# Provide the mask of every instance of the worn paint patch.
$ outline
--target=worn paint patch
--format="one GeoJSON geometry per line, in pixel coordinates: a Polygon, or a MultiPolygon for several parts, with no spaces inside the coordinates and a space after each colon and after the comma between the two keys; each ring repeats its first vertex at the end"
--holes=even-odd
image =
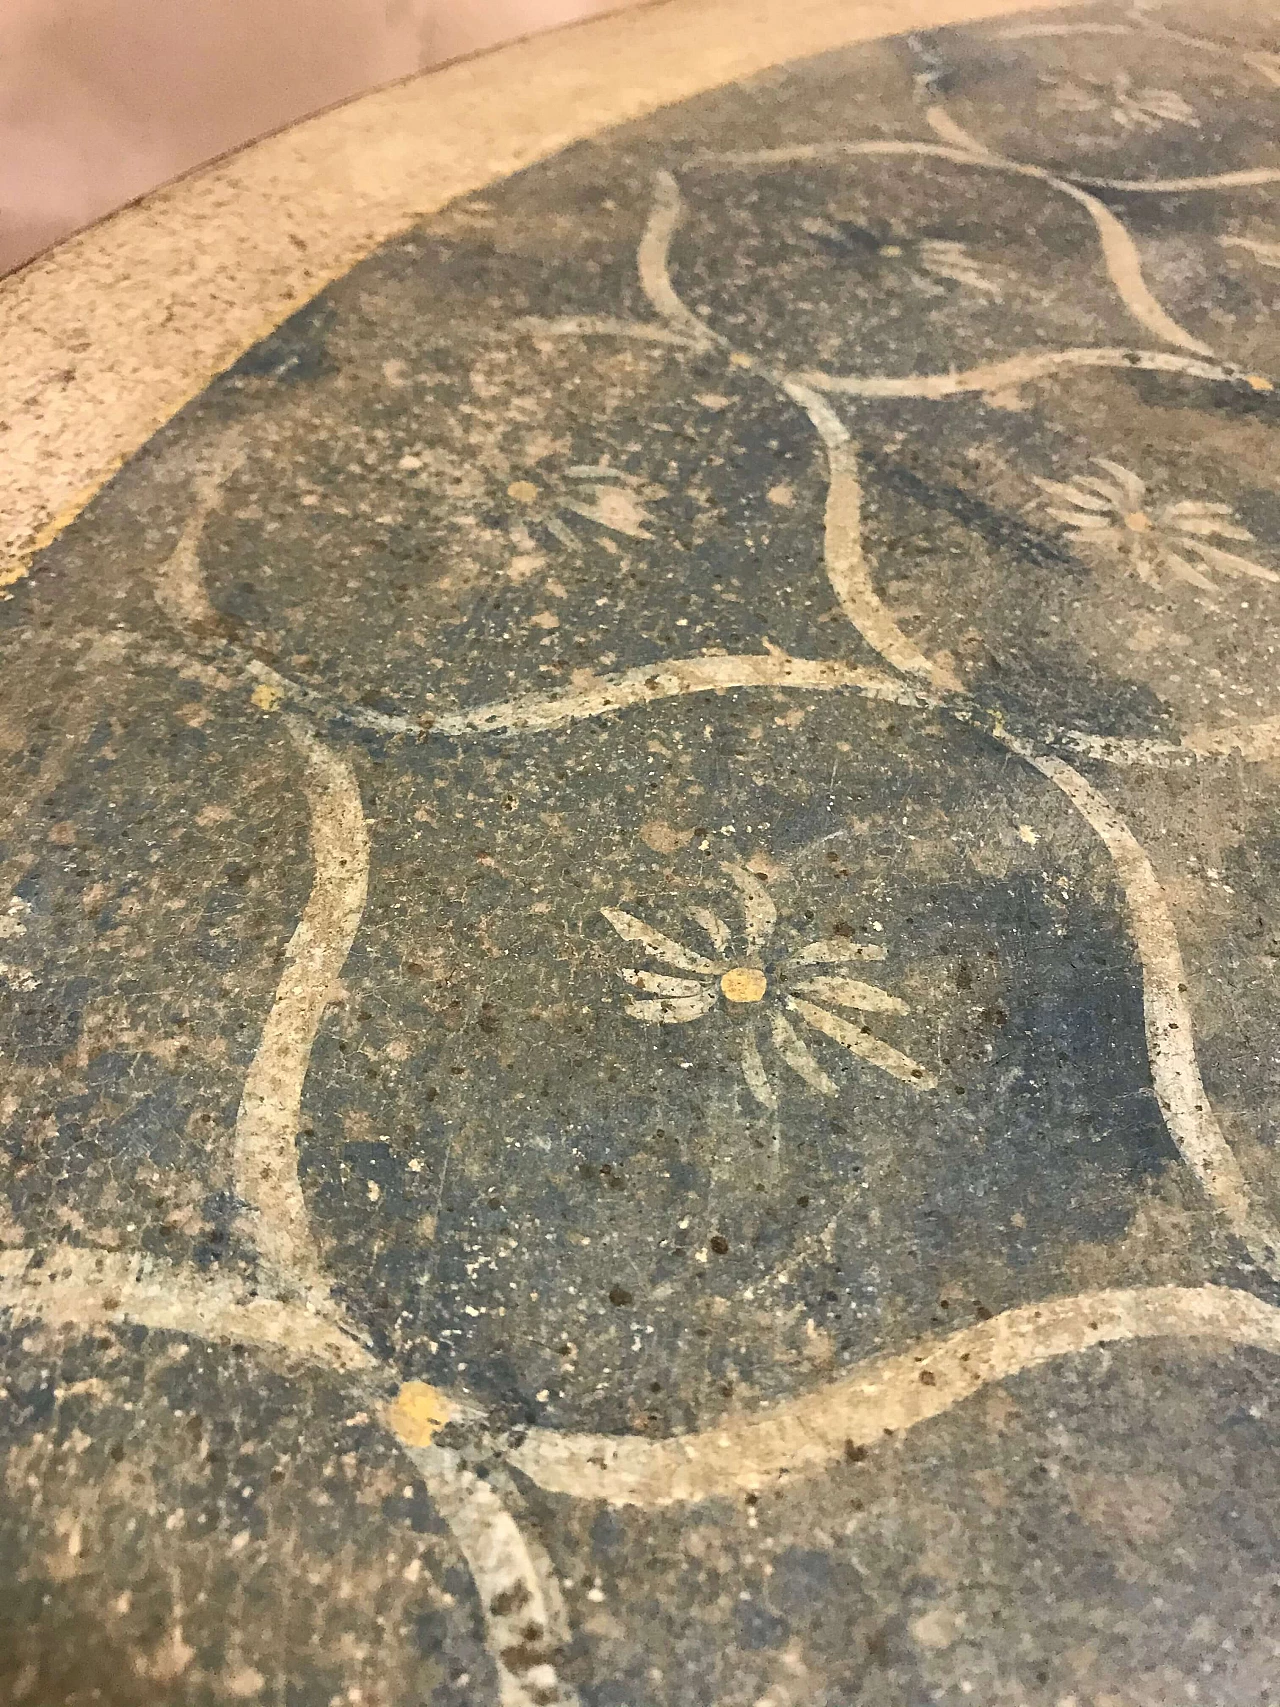
{"type": "Polygon", "coordinates": [[[387,1410],[387,1423],[400,1440],[410,1447],[425,1447],[431,1445],[440,1429],[448,1422],[452,1414],[452,1408],[446,1396],[425,1382],[410,1381],[402,1383],[387,1410]]]}

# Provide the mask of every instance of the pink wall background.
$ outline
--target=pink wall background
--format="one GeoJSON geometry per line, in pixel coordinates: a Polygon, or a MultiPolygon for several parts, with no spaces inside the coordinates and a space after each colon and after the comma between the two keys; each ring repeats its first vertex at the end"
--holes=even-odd
{"type": "Polygon", "coordinates": [[[455,57],[619,7],[626,0],[0,0],[0,274],[9,271],[70,233],[194,166],[331,104],[455,57]]]}

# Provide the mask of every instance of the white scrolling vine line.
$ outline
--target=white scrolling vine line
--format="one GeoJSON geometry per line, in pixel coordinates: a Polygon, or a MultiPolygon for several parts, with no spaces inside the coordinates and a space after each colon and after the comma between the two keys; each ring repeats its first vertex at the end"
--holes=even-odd
{"type": "MultiPolygon", "coordinates": [[[[530,1430],[517,1442],[491,1438],[471,1403],[413,1381],[399,1386],[331,1295],[299,1182],[297,1136],[311,1049],[362,919],[368,882],[370,840],[353,765],[295,713],[286,722],[301,757],[311,823],[313,882],[242,1095],[231,1155],[243,1230],[261,1261],[256,1289],[147,1258],[67,1247],[0,1254],[0,1308],[72,1331],[110,1321],[246,1344],[285,1366],[317,1365],[376,1404],[451,1527],[481,1597],[502,1707],[550,1707],[576,1698],[555,1667],[566,1624],[555,1581],[507,1508],[520,1498],[511,1467],[552,1493],[644,1508],[757,1491],[837,1462],[851,1442],[862,1447],[942,1413],[986,1384],[1099,1344],[1166,1335],[1280,1351],[1280,1310],[1239,1289],[1215,1286],[1116,1289],[1042,1301],[889,1357],[870,1359],[815,1391],[668,1441],[530,1430]],[[449,1421],[470,1426],[474,1447],[443,1446],[435,1438],[449,1421]]],[[[1280,1232],[1258,1205],[1217,1123],[1200,1077],[1177,935],[1151,861],[1105,796],[1051,749],[1122,764],[1192,763],[1236,752],[1258,761],[1280,753],[1280,720],[1189,733],[1180,743],[1117,741],[1080,731],[1050,731],[1036,744],[1013,734],[969,697],[950,664],[924,656],[877,597],[862,544],[859,460],[849,431],[825,398],[945,397],[1003,392],[1101,366],[1163,372],[1269,390],[1272,382],[1224,364],[1168,316],[1148,290],[1131,236],[1090,187],[1142,192],[1237,188],[1280,180],[1280,170],[1258,169],[1201,179],[1074,182],[993,154],[934,106],[927,115],[938,142],[839,142],[751,155],[704,157],[689,169],[738,170],[806,158],[908,154],[1031,178],[1084,207],[1096,226],[1108,275],[1134,320],[1173,349],[1086,348],[1024,353],[965,372],[903,378],[782,373],[730,344],[685,307],[670,276],[670,246],[683,212],[677,178],[662,171],[636,260],[655,322],[591,319],[525,323],[534,336],[624,336],[680,351],[722,351],[726,360],[768,382],[808,416],[828,457],[823,561],[843,613],[895,674],[780,653],[673,658],[550,694],[528,695],[423,722],[332,703],[227,642],[217,656],[252,681],[264,710],[284,700],[319,723],[335,719],[391,736],[460,740],[520,736],[686,694],[784,688],[842,692],[975,723],[1057,787],[1108,849],[1124,893],[1140,964],[1152,1081],[1174,1145],[1258,1268],[1280,1278],[1280,1232]]],[[[156,588],[160,601],[193,649],[207,652],[218,621],[202,582],[199,539],[238,455],[235,444],[197,487],[197,504],[156,588]]],[[[1127,26],[1034,25],[1031,34],[1121,30],[1127,26]]],[[[1249,61],[1273,84],[1280,72],[1268,55],[1249,61]]]]}

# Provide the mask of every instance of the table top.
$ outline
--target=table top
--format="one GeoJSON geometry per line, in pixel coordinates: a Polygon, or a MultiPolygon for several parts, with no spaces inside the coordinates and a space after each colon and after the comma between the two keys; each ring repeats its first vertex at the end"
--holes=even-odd
{"type": "Polygon", "coordinates": [[[0,632],[6,782],[0,813],[0,1309],[5,1310],[0,1679],[16,1701],[136,1700],[764,1707],[1269,1701],[1276,1669],[1277,1031],[1280,508],[1275,475],[1280,57],[1269,13],[1166,6],[777,5],[648,7],[453,67],[312,121],[158,195],[1,284],[9,509],[0,632]]]}

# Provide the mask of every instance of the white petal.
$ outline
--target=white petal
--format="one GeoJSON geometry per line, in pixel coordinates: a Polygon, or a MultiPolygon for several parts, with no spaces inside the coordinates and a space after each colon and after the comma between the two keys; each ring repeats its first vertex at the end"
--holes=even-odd
{"type": "Polygon", "coordinates": [[[1135,508],[1141,506],[1146,490],[1146,485],[1135,473],[1118,463],[1106,458],[1098,457],[1092,459],[1096,465],[1104,469],[1116,479],[1128,500],[1135,508]]]}
{"type": "Polygon", "coordinates": [[[767,1075],[761,1059],[754,1028],[748,1031],[743,1047],[742,1068],[744,1079],[754,1098],[765,1110],[776,1111],[778,1104],[777,1094],[767,1075]]]}
{"type": "Polygon", "coordinates": [[[791,998],[788,1004],[810,1024],[854,1054],[863,1058],[898,1079],[925,1088],[933,1088],[937,1080],[916,1062],[859,1027],[806,1001],[791,998]]]}
{"type": "Polygon", "coordinates": [[[1230,575],[1245,575],[1268,582],[1280,582],[1280,574],[1253,561],[1206,544],[1199,540],[1187,539],[1186,545],[1198,553],[1210,566],[1230,575]]]}
{"type": "Polygon", "coordinates": [[[1192,563],[1173,550],[1166,547],[1161,554],[1161,560],[1166,570],[1180,580],[1196,586],[1205,592],[1215,593],[1219,591],[1217,585],[1192,563]]]}
{"type": "Polygon", "coordinates": [[[1034,483],[1051,496],[1088,510],[1097,511],[1105,511],[1113,506],[1077,487],[1039,477],[1033,476],[1034,483]]]}
{"type": "Polygon", "coordinates": [[[865,944],[842,938],[818,939],[806,945],[789,958],[788,965],[838,964],[856,960],[884,961],[888,955],[886,949],[878,944],[865,944]]]}
{"type": "Polygon", "coordinates": [[[831,976],[821,976],[799,983],[793,987],[797,993],[813,996],[845,1006],[867,1011],[905,1014],[911,1011],[906,1003],[879,988],[855,979],[831,976]]]}
{"type": "Polygon", "coordinates": [[[777,910],[763,883],[753,874],[740,865],[725,863],[722,867],[741,893],[749,950],[756,952],[766,944],[776,924],[777,910]]]}
{"type": "Polygon", "coordinates": [[[565,545],[572,549],[577,550],[581,543],[569,527],[552,514],[546,518],[545,525],[551,533],[565,545]]]}
{"type": "Polygon", "coordinates": [[[917,251],[920,264],[930,273],[998,297],[1001,293],[999,285],[984,273],[980,264],[968,254],[963,244],[952,240],[925,240],[920,243],[917,251]]]}
{"type": "Polygon", "coordinates": [[[726,923],[708,909],[700,907],[688,908],[689,916],[707,932],[719,954],[725,958],[731,954],[732,942],[731,934],[726,923]]]}
{"type": "Polygon", "coordinates": [[[1094,492],[1105,496],[1111,505],[1122,512],[1129,507],[1129,500],[1124,489],[1115,484],[1095,476],[1082,476],[1079,483],[1094,492]]]}
{"type": "Polygon", "coordinates": [[[674,978],[644,970],[620,967],[619,975],[624,981],[649,994],[672,997],[679,997],[702,994],[704,986],[692,979],[674,978]]]}
{"type": "Polygon", "coordinates": [[[680,970],[705,974],[714,973],[724,969],[705,957],[688,950],[633,916],[619,909],[602,908],[601,913],[620,937],[627,941],[639,944],[662,963],[680,970]]]}
{"type": "Polygon", "coordinates": [[[1115,532],[1112,514],[1099,515],[1082,512],[1070,512],[1056,508],[1051,508],[1048,513],[1056,519],[1082,532],[1097,530],[1115,532]]]}
{"type": "Polygon", "coordinates": [[[821,1068],[806,1045],[781,1013],[775,1013],[772,1020],[772,1039],[784,1061],[817,1093],[829,1096],[837,1093],[837,1087],[821,1068]]]}
{"type": "Polygon", "coordinates": [[[600,487],[592,504],[573,498],[561,498],[561,507],[614,532],[646,541],[653,537],[643,524],[654,520],[629,491],[608,487],[600,487]]]}
{"type": "Polygon", "coordinates": [[[1141,108],[1166,120],[1187,124],[1199,129],[1199,122],[1193,110],[1181,96],[1173,91],[1158,89],[1146,89],[1138,92],[1136,99],[1141,108]]]}
{"type": "Polygon", "coordinates": [[[1183,516],[1172,518],[1172,524],[1181,532],[1198,536],[1213,536],[1237,540],[1250,541],[1254,537],[1250,531],[1237,524],[1212,516],[1183,516]]]}
{"type": "Polygon", "coordinates": [[[696,996],[671,998],[648,1001],[629,1000],[625,1005],[625,1010],[629,1017],[651,1024],[671,1024],[686,1023],[704,1016],[715,1003],[715,990],[711,988],[696,996]]]}

